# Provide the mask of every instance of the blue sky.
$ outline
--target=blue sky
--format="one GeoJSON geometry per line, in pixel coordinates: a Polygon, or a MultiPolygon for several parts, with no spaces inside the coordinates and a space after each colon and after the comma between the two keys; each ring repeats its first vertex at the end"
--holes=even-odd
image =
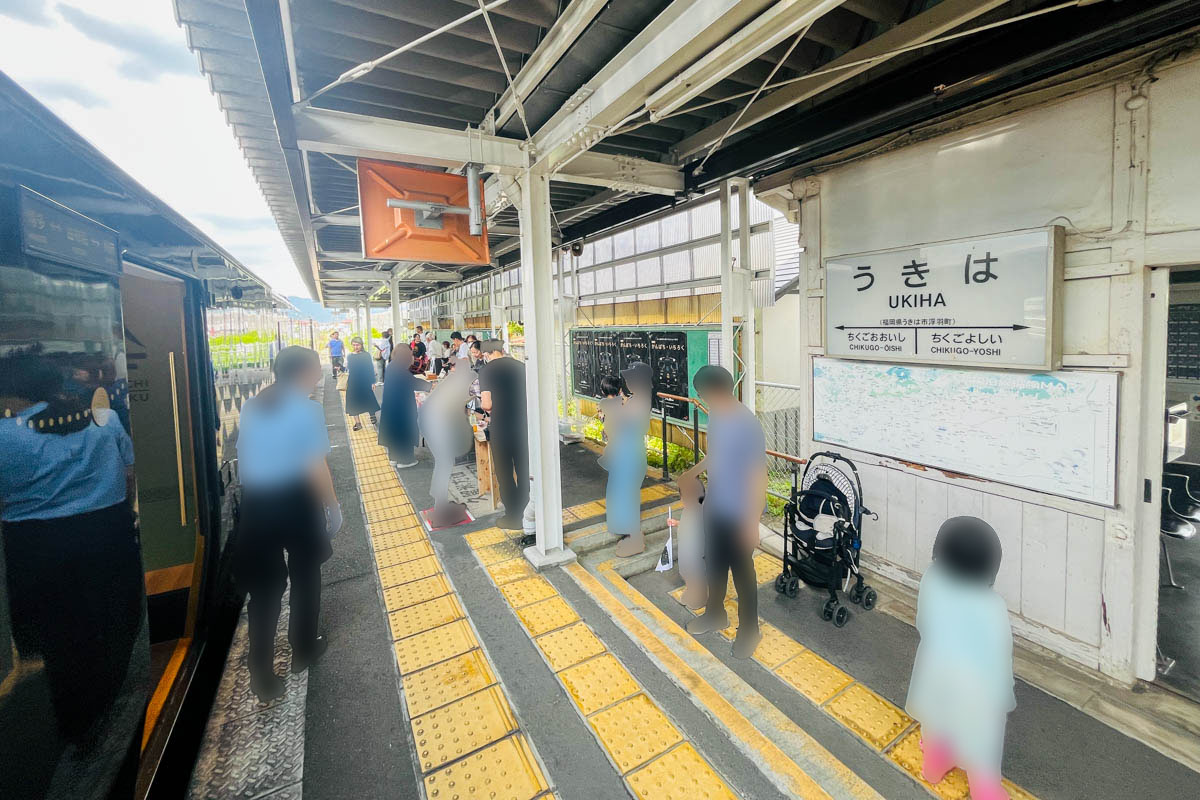
{"type": "Polygon", "coordinates": [[[284,294],[308,295],[227,125],[173,16],[171,0],[0,0],[0,68],[134,177],[220,243],[247,266],[284,294]]]}

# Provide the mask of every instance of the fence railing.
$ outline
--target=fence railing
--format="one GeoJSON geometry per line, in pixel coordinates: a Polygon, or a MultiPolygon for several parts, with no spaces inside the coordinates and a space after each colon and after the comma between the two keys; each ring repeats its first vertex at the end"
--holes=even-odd
{"type": "Polygon", "coordinates": [[[800,386],[759,380],[756,384],[756,413],[763,428],[767,446],[768,462],[768,495],[785,499],[789,496],[794,474],[802,469],[805,460],[793,454],[803,452],[804,426],[804,390],[800,386]]]}

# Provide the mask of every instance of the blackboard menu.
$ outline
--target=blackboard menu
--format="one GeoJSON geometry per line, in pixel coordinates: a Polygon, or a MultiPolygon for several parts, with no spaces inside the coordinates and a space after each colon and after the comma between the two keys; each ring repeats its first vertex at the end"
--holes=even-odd
{"type": "Polygon", "coordinates": [[[1173,304],[1169,306],[1168,327],[1168,344],[1167,379],[1174,380],[1200,381],[1200,304],[1173,304]]]}
{"type": "Polygon", "coordinates": [[[593,397],[597,395],[598,389],[598,383],[596,375],[594,340],[592,333],[587,331],[575,330],[572,334],[573,387],[575,394],[593,397]]]}
{"type": "Polygon", "coordinates": [[[618,341],[620,357],[620,366],[621,370],[627,369],[632,363],[639,362],[649,365],[650,361],[650,354],[649,335],[644,331],[623,331],[618,334],[618,341]]]}
{"type": "Polygon", "coordinates": [[[610,330],[599,330],[594,333],[596,368],[596,396],[600,396],[600,381],[607,376],[618,378],[621,368],[621,363],[617,332],[610,330]]]}
{"type": "Polygon", "coordinates": [[[653,409],[660,410],[665,403],[666,414],[674,419],[689,420],[689,404],[683,401],[659,398],[656,393],[661,392],[683,396],[688,396],[688,358],[687,335],[684,331],[668,331],[650,333],[650,364],[654,377],[655,395],[653,399],[653,409]]]}

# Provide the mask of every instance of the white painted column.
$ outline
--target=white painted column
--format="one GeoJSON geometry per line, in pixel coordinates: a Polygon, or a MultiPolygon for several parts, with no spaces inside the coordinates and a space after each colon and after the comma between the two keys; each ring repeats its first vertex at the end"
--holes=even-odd
{"type": "Polygon", "coordinates": [[[363,338],[364,340],[364,349],[373,356],[371,352],[372,342],[372,329],[370,307],[369,300],[364,300],[362,305],[365,321],[363,338]]]}
{"type": "Polygon", "coordinates": [[[736,181],[739,206],[739,255],[734,276],[735,290],[738,300],[736,315],[742,318],[742,401],[753,412],[756,406],[755,319],[752,284],[754,266],[751,261],[750,220],[750,202],[751,192],[748,180],[743,178],[736,181]]]}
{"type": "Polygon", "coordinates": [[[733,254],[731,217],[732,203],[732,182],[724,179],[719,188],[719,211],[721,222],[720,244],[721,310],[720,355],[721,364],[732,373],[735,373],[734,344],[734,327],[733,320],[736,310],[734,295],[733,254]]]}
{"type": "Polygon", "coordinates": [[[389,284],[389,288],[392,322],[391,326],[393,331],[393,343],[398,342],[401,336],[401,321],[399,294],[398,290],[399,282],[396,277],[391,277],[389,284]]]}
{"type": "Polygon", "coordinates": [[[529,459],[532,476],[531,496],[536,518],[536,544],[525,551],[526,557],[539,568],[574,560],[575,556],[563,543],[561,485],[557,416],[554,407],[556,393],[555,376],[553,277],[551,267],[552,252],[549,177],[544,173],[527,170],[520,179],[521,197],[520,206],[522,297],[525,338],[529,459]]]}

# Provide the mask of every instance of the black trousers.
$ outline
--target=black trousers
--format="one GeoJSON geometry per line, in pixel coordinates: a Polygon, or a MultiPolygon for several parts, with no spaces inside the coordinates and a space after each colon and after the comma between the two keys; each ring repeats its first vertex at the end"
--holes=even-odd
{"type": "Polygon", "coordinates": [[[723,609],[727,588],[727,577],[731,571],[738,596],[739,631],[743,626],[749,632],[758,628],[757,603],[757,583],[752,550],[741,541],[740,523],[707,512],[703,517],[705,544],[704,555],[709,587],[707,609],[723,609]]]}
{"type": "Polygon", "coordinates": [[[324,509],[312,490],[303,484],[275,489],[244,488],[239,528],[237,576],[239,587],[248,592],[249,668],[252,676],[266,676],[273,672],[275,634],[282,608],[282,596],[290,581],[291,586],[288,637],[294,655],[309,653],[318,635],[321,589],[320,566],[333,553],[325,528],[324,509]]]}
{"type": "Polygon", "coordinates": [[[518,429],[490,428],[490,450],[500,496],[505,508],[505,515],[510,518],[522,516],[529,499],[530,487],[529,483],[528,444],[525,428],[522,424],[518,429]]]}
{"type": "Polygon", "coordinates": [[[63,518],[3,523],[8,595],[14,644],[23,659],[41,656],[58,729],[67,740],[81,738],[114,701],[125,679],[144,620],[144,579],[139,541],[130,508],[123,502],[107,508],[63,518]]]}

